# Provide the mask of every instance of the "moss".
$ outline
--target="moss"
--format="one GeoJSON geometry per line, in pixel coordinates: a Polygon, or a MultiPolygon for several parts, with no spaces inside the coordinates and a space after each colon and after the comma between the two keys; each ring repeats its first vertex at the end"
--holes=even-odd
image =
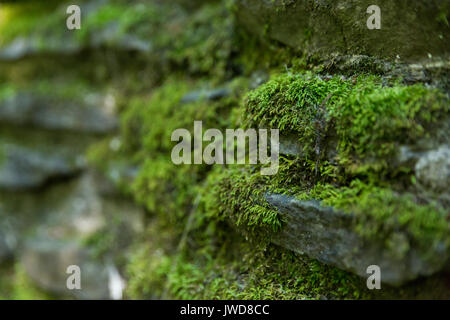
{"type": "Polygon", "coordinates": [[[49,78],[43,77],[38,80],[23,82],[16,82],[13,84],[0,85],[0,102],[14,97],[23,92],[30,93],[58,100],[66,100],[81,101],[82,104],[89,95],[94,96],[102,91],[102,88],[90,85],[84,80],[76,76],[66,76],[62,82],[57,78],[49,78]]]}
{"type": "Polygon", "coordinates": [[[231,95],[215,101],[205,101],[199,95],[199,100],[188,103],[181,103],[182,97],[187,93],[204,87],[204,83],[200,81],[192,81],[186,78],[178,79],[174,77],[166,81],[161,87],[154,90],[150,97],[142,96],[131,101],[121,116],[121,132],[120,139],[120,148],[114,152],[110,147],[111,140],[104,141],[92,147],[88,154],[89,161],[104,172],[108,172],[110,166],[123,162],[131,163],[140,168],[137,176],[132,182],[126,181],[123,189],[129,193],[153,215],[159,216],[166,226],[173,225],[178,235],[182,233],[186,220],[203,180],[212,167],[204,165],[178,166],[170,161],[172,147],[177,143],[171,142],[171,134],[176,129],[185,128],[192,132],[194,120],[202,120],[204,128],[228,128],[232,120],[231,111],[238,105],[237,99],[240,94],[239,90],[246,84],[245,80],[237,80],[226,85],[233,91],[231,95]]]}
{"type": "Polygon", "coordinates": [[[184,30],[173,42],[173,47],[168,56],[175,61],[178,65],[188,67],[185,70],[192,74],[206,74],[211,76],[211,78],[224,79],[230,77],[231,68],[230,64],[232,56],[234,43],[234,37],[233,18],[227,9],[224,1],[221,3],[201,6],[189,20],[184,28],[184,30]]]}
{"type": "MultiPolygon", "coordinates": [[[[354,68],[381,75],[383,69],[370,59],[357,61],[345,72],[354,78],[321,76],[303,70],[330,72],[331,67],[317,66],[317,57],[307,57],[276,42],[261,42],[238,29],[234,20],[231,1],[193,1],[151,2],[115,0],[103,3],[82,20],[82,29],[74,34],[78,46],[92,48],[81,53],[87,65],[79,61],[81,55],[39,64],[37,58],[20,60],[20,65],[33,64],[32,70],[9,67],[1,76],[14,82],[28,83],[30,77],[45,78],[31,85],[36,92],[70,99],[91,93],[91,78],[111,84],[116,81],[121,114],[120,137],[110,137],[92,147],[88,154],[89,162],[106,174],[128,164],[140,169],[135,180],[115,180],[123,192],[133,195],[148,211],[149,231],[138,243],[127,267],[128,281],[127,296],[131,298],[250,299],[373,298],[376,294],[367,290],[363,279],[270,244],[270,235],[284,227],[282,217],[264,200],[267,192],[283,193],[303,199],[321,199],[323,203],[357,216],[356,230],[369,239],[388,236],[400,230],[405,231],[425,249],[449,238],[445,212],[438,204],[422,202],[405,190],[412,172],[395,173],[388,164],[398,144],[411,142],[427,136],[428,128],[449,111],[443,94],[420,85],[408,87],[376,76],[354,76],[354,68]],[[282,133],[295,135],[305,150],[298,156],[281,156],[279,172],[274,176],[261,176],[259,166],[176,166],[170,161],[171,133],[180,127],[192,131],[193,120],[202,120],[205,127],[222,129],[245,126],[280,128],[282,133]],[[269,73],[284,72],[250,93],[240,109],[241,91],[247,91],[248,79],[239,79],[234,83],[223,82],[240,74],[247,76],[260,69],[269,73]],[[231,87],[233,93],[228,97],[213,101],[180,102],[185,93],[219,86],[231,87]],[[149,53],[123,52],[121,45],[132,35],[152,45],[149,53]],[[91,47],[99,35],[107,38],[101,49],[91,47]],[[77,76],[69,79],[65,73],[77,65],[77,76]],[[77,78],[88,79],[88,86],[77,78]]],[[[19,36],[35,36],[41,44],[48,37],[61,37],[66,16],[56,3],[42,10],[34,6],[21,9],[15,5],[1,6],[10,19],[0,27],[3,45],[19,36]]],[[[116,235],[124,230],[112,220],[112,230],[102,230],[86,240],[86,245],[93,247],[99,257],[117,246],[116,235]]],[[[27,289],[15,291],[18,297],[31,296],[22,270],[18,270],[19,286],[27,289]]],[[[3,85],[0,90],[0,99],[12,96],[20,86],[3,85]]],[[[291,1],[282,1],[277,8],[280,12],[290,10],[291,1]]],[[[2,132],[15,142],[22,138],[2,127],[2,132]]],[[[43,134],[27,142],[54,141],[43,134]]],[[[304,28],[301,32],[307,43],[314,31],[304,28]]],[[[272,31],[270,22],[264,26],[265,34],[272,31]]]]}
{"type": "Polygon", "coordinates": [[[228,242],[215,243],[220,246],[213,253],[209,252],[189,250],[174,252],[167,248],[167,241],[170,235],[161,235],[161,229],[157,228],[149,230],[152,236],[136,248],[127,269],[127,274],[130,278],[126,293],[127,298],[141,299],[145,298],[188,299],[306,299],[391,299],[431,297],[438,298],[448,297],[448,291],[440,278],[432,277],[426,280],[420,280],[401,288],[392,288],[383,284],[383,290],[368,290],[364,279],[292,252],[274,245],[256,245],[245,240],[230,230],[227,235],[228,242]],[[156,233],[160,235],[159,240],[155,237],[156,233]]]}
{"type": "MultiPolygon", "coordinates": [[[[162,4],[145,4],[139,1],[128,1],[114,0],[102,4],[99,8],[83,11],[83,5],[88,1],[82,1],[78,4],[82,9],[82,28],[75,33],[75,37],[80,43],[88,41],[94,33],[109,27],[117,27],[115,35],[117,37],[132,33],[141,36],[145,36],[150,31],[155,31],[158,26],[168,17],[166,13],[171,11],[162,4]]],[[[54,0],[30,4],[25,3],[17,4],[10,4],[2,6],[3,23],[0,26],[2,33],[1,44],[5,44],[18,37],[34,37],[38,43],[46,44],[45,38],[51,36],[56,37],[60,37],[67,31],[65,27],[67,18],[66,9],[71,3],[61,5],[61,1],[54,0]],[[9,22],[14,20],[14,24],[9,22]]]]}
{"type": "Polygon", "coordinates": [[[327,267],[315,261],[299,257],[292,253],[274,246],[267,247],[265,251],[252,249],[243,244],[243,252],[252,252],[235,258],[240,262],[234,262],[218,259],[206,265],[206,270],[193,263],[179,263],[174,274],[170,274],[168,278],[170,289],[174,297],[184,299],[191,297],[198,299],[212,298],[220,299],[318,299],[325,296],[329,298],[358,298],[361,294],[362,281],[358,278],[333,268],[327,267]]]}
{"type": "MultiPolygon", "coordinates": [[[[436,203],[422,203],[412,194],[392,190],[389,161],[395,154],[397,145],[412,143],[423,137],[431,137],[427,129],[449,111],[445,96],[433,89],[428,89],[421,85],[405,86],[394,82],[391,86],[383,86],[381,79],[371,76],[362,76],[355,81],[338,78],[323,79],[308,73],[299,75],[280,75],[249,94],[245,106],[245,119],[247,126],[267,126],[280,129],[282,133],[294,133],[301,144],[304,152],[295,159],[289,157],[281,159],[278,177],[259,178],[259,194],[271,191],[293,195],[301,199],[320,199],[325,204],[357,215],[358,221],[357,231],[368,238],[376,236],[386,239],[397,230],[404,230],[423,248],[448,242],[449,230],[446,211],[436,203]],[[330,159],[327,152],[319,149],[331,148],[337,149],[337,155],[330,159]],[[326,139],[338,141],[328,145],[326,139]]],[[[241,179],[245,186],[235,183],[228,185],[229,190],[239,186],[240,192],[232,192],[234,198],[240,198],[236,194],[243,194],[249,202],[239,199],[236,203],[245,204],[247,208],[238,212],[247,210],[260,203],[245,193],[246,188],[255,189],[247,173],[247,179],[241,179]]],[[[266,214],[257,214],[252,219],[263,218],[266,214]]],[[[408,180],[411,173],[407,172],[408,180]]]]}
{"type": "MultiPolygon", "coordinates": [[[[274,176],[261,176],[258,166],[232,167],[215,167],[212,171],[173,166],[165,160],[171,147],[163,141],[169,141],[168,128],[143,128],[142,112],[153,115],[152,104],[157,105],[162,118],[177,121],[166,125],[170,128],[190,127],[194,118],[187,109],[182,119],[177,119],[178,115],[171,112],[182,94],[175,83],[169,82],[154,94],[146,110],[141,104],[134,121],[133,110],[126,118],[129,129],[138,130],[128,136],[147,138],[133,144],[137,149],[159,154],[147,160],[134,186],[134,192],[150,211],[164,214],[165,226],[181,230],[173,233],[180,236],[188,212],[194,215],[196,226],[190,235],[191,239],[204,239],[193,246],[196,250],[221,252],[221,241],[212,246],[204,241],[206,225],[218,231],[219,224],[229,221],[246,235],[251,244],[265,247],[270,241],[270,235],[282,228],[283,222],[279,214],[264,200],[267,192],[284,193],[304,199],[322,199],[324,203],[358,216],[356,230],[368,238],[375,236],[387,237],[400,229],[405,230],[423,249],[447,238],[448,230],[443,211],[432,204],[420,205],[407,195],[399,195],[383,185],[384,177],[379,176],[375,184],[353,180],[359,174],[352,170],[346,173],[350,161],[359,161],[362,168],[365,158],[384,158],[387,154],[378,148],[381,143],[393,142],[395,136],[405,131],[409,134],[402,141],[415,140],[420,134],[417,126],[433,121],[442,109],[442,97],[438,92],[419,86],[405,87],[395,83],[390,87],[383,86],[380,77],[364,76],[356,81],[337,78],[326,79],[308,73],[300,75],[281,75],[249,94],[242,109],[236,108],[224,115],[224,120],[233,115],[234,120],[227,123],[238,125],[242,119],[247,127],[269,126],[281,129],[282,133],[295,133],[307,152],[297,157],[281,156],[279,172],[274,176]],[[333,134],[338,136],[339,161],[327,160],[325,151],[317,156],[317,136],[319,132],[324,140],[333,134]],[[373,144],[369,146],[359,132],[368,131],[373,144]],[[387,116],[394,121],[389,125],[381,120],[387,116]],[[387,105],[397,104],[397,111],[389,110],[387,105]],[[372,119],[381,123],[374,128],[370,126],[372,119]],[[243,118],[234,117],[242,111],[243,118]]],[[[229,260],[212,257],[197,263],[198,255],[177,251],[161,253],[158,262],[152,261],[150,266],[136,262],[139,268],[130,267],[135,278],[141,268],[155,268],[155,274],[165,277],[147,280],[156,286],[168,282],[160,292],[170,292],[176,298],[196,297],[239,298],[308,298],[320,296],[321,286],[346,283],[335,291],[328,289],[336,297],[360,297],[364,295],[346,273],[340,273],[342,280],[335,274],[336,279],[326,282],[322,279],[331,268],[309,261],[303,267],[318,271],[307,276],[314,279],[311,286],[306,278],[302,286],[310,291],[294,290],[283,294],[275,290],[277,280],[269,271],[254,277],[262,261],[249,268],[249,293],[242,289],[242,282],[235,284],[235,258],[229,260]],[[210,271],[211,282],[203,280],[210,271]],[[256,283],[259,278],[264,284],[256,283]],[[312,295],[311,288],[317,288],[312,295]]],[[[208,120],[208,111],[202,109],[202,103],[195,103],[195,110],[208,120]]],[[[243,243],[229,245],[231,251],[243,243]]],[[[145,290],[135,283],[135,291],[145,290]]],[[[320,147],[329,147],[325,140],[320,147]]]]}
{"type": "Polygon", "coordinates": [[[264,177],[257,173],[249,175],[247,171],[234,167],[226,170],[216,169],[214,174],[210,174],[207,181],[201,201],[205,214],[216,219],[230,219],[234,222],[236,226],[255,231],[259,234],[265,230],[270,231],[276,231],[281,228],[282,222],[278,212],[269,206],[264,197],[265,190],[261,185],[264,177]]]}
{"type": "Polygon", "coordinates": [[[267,126],[280,129],[282,133],[295,133],[304,150],[305,159],[325,160],[327,142],[337,137],[337,146],[330,145],[338,150],[338,155],[335,160],[352,173],[363,173],[371,170],[378,171],[389,168],[388,161],[395,153],[396,147],[402,143],[406,144],[431,135],[427,131],[438,119],[448,113],[448,98],[438,91],[426,88],[420,84],[405,86],[395,82],[386,87],[380,78],[375,76],[363,76],[347,80],[338,77],[324,78],[308,73],[304,74],[286,74],[279,76],[249,93],[245,107],[245,122],[247,126],[267,126]]]}
{"type": "Polygon", "coordinates": [[[377,239],[382,242],[390,239],[393,234],[403,230],[410,237],[410,241],[426,253],[431,248],[444,245],[449,249],[450,243],[450,226],[448,222],[448,212],[441,206],[435,203],[422,203],[411,194],[399,194],[387,187],[379,187],[356,180],[352,181],[348,187],[337,187],[333,185],[319,183],[307,192],[296,195],[300,200],[315,199],[322,200],[323,205],[330,206],[348,213],[354,214],[357,220],[355,230],[362,236],[369,240],[377,239]]]}
{"type": "Polygon", "coordinates": [[[422,85],[405,86],[396,84],[391,87],[383,87],[378,80],[370,79],[356,86],[352,93],[340,104],[330,109],[329,117],[336,122],[336,129],[340,140],[339,145],[341,152],[348,154],[354,154],[360,158],[379,157],[387,157],[392,154],[396,146],[400,143],[411,143],[422,137],[430,137],[426,129],[438,120],[440,116],[447,114],[448,110],[448,105],[443,95],[439,91],[426,88],[422,85]]]}
{"type": "MultiPolygon", "coordinates": [[[[132,34],[146,40],[150,34],[155,35],[156,31],[166,22],[177,8],[175,5],[174,10],[162,3],[146,3],[139,1],[126,2],[122,1],[112,1],[101,6],[96,10],[89,14],[83,22],[83,26],[76,36],[82,41],[88,41],[99,30],[110,28],[114,29],[114,35],[118,38],[127,34],[132,34]]],[[[156,40],[158,41],[159,34],[156,34],[156,40]]]]}
{"type": "Polygon", "coordinates": [[[227,236],[234,241],[226,243],[212,255],[207,253],[201,252],[184,251],[173,254],[160,247],[155,247],[155,240],[137,248],[128,267],[128,274],[131,278],[126,294],[131,298],[159,298],[184,299],[317,299],[325,297],[330,298],[361,298],[369,293],[365,286],[364,281],[358,277],[301,256],[273,245],[265,246],[256,246],[248,242],[231,232],[227,236]]]}
{"type": "Polygon", "coordinates": [[[50,295],[37,288],[32,283],[26,274],[23,266],[18,263],[14,265],[1,265],[2,272],[2,276],[0,280],[0,300],[44,300],[55,299],[50,295]]]}
{"type": "Polygon", "coordinates": [[[321,121],[325,121],[325,107],[337,103],[344,94],[348,93],[351,87],[351,83],[335,78],[325,81],[314,75],[308,73],[304,75],[295,75],[287,74],[279,76],[263,85],[259,88],[249,93],[245,107],[245,116],[244,122],[248,127],[264,125],[274,128],[278,128],[282,132],[293,132],[297,134],[302,145],[308,154],[314,153],[314,146],[316,139],[317,127],[321,121]]]}
{"type": "Polygon", "coordinates": [[[55,30],[57,25],[65,26],[65,17],[62,10],[59,15],[55,13],[57,7],[60,2],[56,0],[51,1],[15,4],[14,3],[6,4],[2,4],[2,9],[0,13],[0,45],[3,45],[20,36],[29,36],[33,34],[46,33],[50,30],[55,30]],[[46,19],[41,18],[46,17],[46,19]]]}

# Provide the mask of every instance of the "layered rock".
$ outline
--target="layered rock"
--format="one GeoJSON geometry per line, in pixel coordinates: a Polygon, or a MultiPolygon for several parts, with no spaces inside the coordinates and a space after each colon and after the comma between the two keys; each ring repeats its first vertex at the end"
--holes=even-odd
{"type": "Polygon", "coordinates": [[[442,55],[448,53],[448,48],[446,44],[447,26],[445,21],[446,7],[445,1],[432,2],[428,1],[380,1],[376,4],[381,10],[381,29],[369,30],[367,26],[367,21],[370,15],[366,12],[368,7],[375,3],[365,0],[343,1],[278,1],[238,0],[236,13],[240,22],[250,32],[264,38],[282,43],[293,48],[305,50],[310,53],[326,57],[333,53],[348,54],[361,54],[386,58],[392,58],[399,57],[407,61],[442,55]]]}
{"type": "Polygon", "coordinates": [[[335,265],[339,268],[353,272],[363,277],[367,277],[367,268],[372,265],[380,266],[382,281],[392,285],[399,285],[422,276],[429,276],[442,269],[447,263],[449,256],[446,242],[442,241],[435,246],[422,249],[413,246],[418,240],[411,237],[406,230],[392,234],[389,239],[367,240],[357,232],[357,217],[350,213],[345,213],[330,207],[322,206],[319,201],[302,201],[292,197],[275,194],[268,194],[265,199],[280,212],[285,222],[284,226],[280,232],[274,234],[272,241],[286,248],[314,258],[324,263],[335,265]],[[391,244],[387,247],[387,242],[391,244]]]}

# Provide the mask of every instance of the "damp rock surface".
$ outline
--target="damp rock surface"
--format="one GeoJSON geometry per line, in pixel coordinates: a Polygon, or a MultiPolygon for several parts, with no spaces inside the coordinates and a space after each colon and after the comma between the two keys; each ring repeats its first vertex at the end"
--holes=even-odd
{"type": "Polygon", "coordinates": [[[410,237],[407,232],[400,231],[391,235],[389,239],[378,239],[370,241],[358,234],[355,223],[356,217],[351,214],[341,212],[330,207],[321,206],[320,201],[303,201],[287,196],[276,194],[267,194],[266,200],[279,211],[285,220],[285,224],[282,230],[273,236],[272,241],[284,247],[302,254],[305,254],[321,261],[355,273],[363,277],[367,277],[367,268],[372,265],[378,265],[382,271],[382,281],[392,285],[399,285],[422,276],[429,276],[443,268],[448,259],[448,250],[444,241],[432,248],[425,250],[414,247],[415,240],[410,237]],[[385,241],[390,241],[391,245],[387,248],[385,241]],[[407,250],[407,255],[402,254],[402,250],[407,250]]]}

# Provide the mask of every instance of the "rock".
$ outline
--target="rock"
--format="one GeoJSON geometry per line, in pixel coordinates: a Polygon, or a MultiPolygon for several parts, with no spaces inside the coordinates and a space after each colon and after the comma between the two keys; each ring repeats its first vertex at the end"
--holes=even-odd
{"type": "Polygon", "coordinates": [[[22,58],[25,56],[33,54],[36,50],[36,49],[32,42],[28,39],[23,37],[19,37],[14,40],[8,45],[0,50],[0,59],[6,61],[17,60],[22,58]]]}
{"type": "MultiPolygon", "coordinates": [[[[390,170],[394,170],[403,167],[409,168],[415,171],[418,182],[427,190],[434,192],[442,193],[446,192],[450,183],[450,149],[447,144],[437,145],[439,139],[436,137],[432,139],[424,139],[417,141],[412,145],[399,145],[397,151],[390,164],[390,170]]],[[[279,150],[280,154],[300,157],[303,155],[302,146],[295,135],[289,135],[285,134],[280,136],[280,143],[279,150]]],[[[337,143],[330,137],[329,146],[326,150],[327,161],[333,162],[337,154],[337,143]]],[[[433,195],[430,200],[436,200],[433,195]]],[[[429,194],[426,198],[430,198],[429,194]]]]}
{"type": "Polygon", "coordinates": [[[356,55],[367,55],[384,58],[394,58],[399,56],[405,61],[423,59],[432,56],[441,56],[448,53],[448,47],[443,35],[447,34],[446,23],[436,18],[440,16],[442,11],[438,3],[423,0],[411,2],[382,0],[376,3],[381,9],[381,30],[368,30],[367,21],[370,15],[366,11],[368,7],[374,3],[368,0],[336,1],[329,0],[315,1],[310,0],[306,1],[295,0],[289,1],[282,1],[238,0],[235,12],[239,21],[249,32],[266,39],[277,41],[290,47],[304,51],[318,56],[325,57],[334,53],[356,55]]]}
{"type": "Polygon", "coordinates": [[[447,192],[450,184],[450,149],[448,145],[444,145],[439,148],[425,153],[418,161],[415,166],[415,169],[417,180],[426,187],[428,187],[437,192],[447,192]]]}
{"type": "Polygon", "coordinates": [[[109,196],[116,196],[125,191],[129,189],[132,184],[137,176],[140,169],[140,167],[126,163],[123,161],[109,161],[95,174],[99,178],[96,182],[98,186],[99,191],[102,195],[109,196]]]}
{"type": "Polygon", "coordinates": [[[53,130],[67,130],[76,131],[82,133],[105,133],[113,131],[117,126],[117,119],[109,110],[101,105],[93,105],[89,103],[79,102],[68,100],[61,100],[32,93],[26,92],[22,92],[14,95],[14,96],[0,102],[0,122],[5,122],[10,124],[26,126],[31,126],[53,130]]]}
{"type": "Polygon", "coordinates": [[[54,186],[46,193],[42,200],[41,213],[41,218],[38,225],[35,228],[35,233],[63,240],[70,238],[75,238],[79,240],[84,239],[98,231],[105,226],[106,222],[105,204],[102,198],[98,196],[97,190],[92,177],[86,174],[77,179],[61,186],[54,186]]]}
{"type": "Polygon", "coordinates": [[[449,258],[444,243],[431,248],[427,248],[427,252],[422,252],[414,246],[414,241],[410,240],[407,232],[399,231],[391,235],[389,239],[378,242],[373,240],[367,241],[358,234],[355,229],[355,215],[344,213],[329,207],[322,207],[318,201],[302,201],[292,197],[276,194],[267,194],[266,200],[277,209],[286,221],[281,231],[275,233],[272,237],[273,242],[283,247],[316,259],[324,263],[333,265],[341,269],[353,272],[363,277],[367,277],[366,268],[371,265],[377,265],[381,268],[382,274],[381,281],[393,285],[399,285],[422,276],[428,276],[442,269],[449,258]],[[385,242],[393,244],[386,248],[385,242]],[[425,255],[427,260],[422,259],[425,255]]]}
{"type": "Polygon", "coordinates": [[[261,85],[268,81],[270,77],[268,73],[267,73],[262,70],[259,70],[252,73],[250,79],[250,83],[249,88],[253,90],[254,89],[258,88],[261,85]]]}
{"type": "Polygon", "coordinates": [[[211,101],[218,100],[227,96],[231,95],[232,91],[231,89],[225,88],[218,88],[220,89],[206,90],[202,90],[191,92],[182,97],[181,101],[179,102],[184,103],[190,103],[199,101],[203,100],[207,101],[211,101]]]}
{"type": "Polygon", "coordinates": [[[39,287],[51,293],[65,297],[73,297],[79,299],[110,299],[109,286],[109,280],[108,267],[92,257],[88,250],[81,247],[75,242],[54,240],[43,238],[33,238],[27,242],[20,261],[25,268],[26,273],[39,287]],[[71,275],[67,273],[67,268],[73,265],[80,267],[81,282],[81,289],[77,289],[69,290],[66,285],[67,278],[71,275]]]}
{"type": "Polygon", "coordinates": [[[35,150],[23,146],[11,144],[0,145],[2,156],[2,161],[0,161],[0,189],[4,189],[15,190],[20,189],[35,188],[43,185],[50,179],[58,177],[67,177],[75,174],[85,168],[85,161],[82,154],[73,154],[64,150],[53,149],[45,148],[48,150],[35,150]]]}
{"type": "MultiPolygon", "coordinates": [[[[96,30],[90,30],[88,37],[82,40],[78,37],[76,37],[74,31],[67,29],[64,22],[66,18],[65,14],[67,5],[63,5],[54,12],[52,17],[53,21],[59,20],[61,24],[58,28],[53,25],[48,25],[47,31],[39,33],[32,33],[29,35],[16,38],[0,47],[0,60],[7,61],[15,61],[32,56],[53,54],[62,56],[67,55],[73,55],[79,53],[88,48],[93,49],[101,47],[113,47],[118,50],[129,51],[136,51],[146,53],[152,49],[152,45],[149,41],[136,37],[135,35],[123,33],[119,25],[113,22],[100,27],[94,28],[96,30]]],[[[91,1],[86,3],[78,4],[81,8],[82,16],[84,21],[88,21],[89,17],[96,14],[105,5],[105,1],[91,1]]]]}

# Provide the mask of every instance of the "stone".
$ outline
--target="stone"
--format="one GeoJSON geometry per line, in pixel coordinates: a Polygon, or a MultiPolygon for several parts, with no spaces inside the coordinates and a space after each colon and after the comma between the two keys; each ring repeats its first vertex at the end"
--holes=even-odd
{"type": "Polygon", "coordinates": [[[43,238],[33,238],[28,241],[22,254],[20,260],[25,269],[26,273],[35,284],[42,289],[59,296],[66,297],[71,297],[79,299],[109,299],[110,295],[108,286],[109,280],[108,269],[106,265],[93,258],[87,249],[83,248],[78,243],[67,241],[61,241],[43,238]],[[80,266],[81,276],[81,289],[77,289],[69,290],[66,285],[66,281],[70,274],[66,273],[67,268],[72,265],[80,266]]]}
{"type": "MultiPolygon", "coordinates": [[[[0,263],[9,260],[14,257],[14,253],[17,249],[18,241],[16,230],[12,224],[9,218],[1,214],[0,215],[0,263]]],[[[0,212],[1,213],[1,209],[0,212]]]]}
{"type": "Polygon", "coordinates": [[[231,95],[232,91],[230,89],[226,88],[217,88],[219,89],[207,90],[201,90],[190,92],[183,96],[180,102],[183,103],[189,103],[201,101],[201,100],[210,101],[218,100],[227,96],[231,95]]]}
{"type": "MultiPolygon", "coordinates": [[[[123,33],[117,23],[111,23],[96,29],[90,32],[87,40],[81,40],[77,37],[75,32],[67,29],[64,22],[67,5],[62,5],[54,16],[58,16],[61,21],[60,29],[50,25],[44,34],[32,33],[27,36],[18,37],[0,47],[0,60],[7,61],[16,61],[34,56],[51,54],[64,56],[77,54],[88,48],[93,49],[101,47],[113,47],[118,50],[129,51],[137,51],[143,53],[148,53],[152,48],[151,42],[132,35],[123,33]]],[[[82,27],[84,21],[87,21],[91,15],[95,14],[105,5],[104,1],[90,1],[86,3],[80,4],[82,15],[82,27]]]]}
{"type": "Polygon", "coordinates": [[[250,77],[250,83],[249,88],[253,90],[254,89],[258,88],[261,85],[268,81],[270,77],[268,73],[267,73],[262,70],[258,70],[258,71],[253,72],[250,77]]]}
{"type": "Polygon", "coordinates": [[[235,11],[239,22],[248,32],[270,41],[276,41],[293,48],[312,54],[323,57],[329,56],[334,53],[356,55],[367,55],[383,58],[394,58],[399,55],[403,61],[414,61],[447,54],[448,46],[442,35],[447,34],[445,22],[435,18],[440,16],[442,10],[437,3],[424,0],[410,2],[381,0],[376,3],[381,9],[381,30],[368,30],[366,23],[369,16],[365,10],[374,2],[367,0],[338,1],[330,0],[314,1],[310,0],[306,1],[295,0],[284,1],[237,0],[235,11]]]}
{"type": "Polygon", "coordinates": [[[73,154],[64,150],[45,148],[48,150],[35,150],[23,146],[12,144],[4,144],[0,146],[2,157],[2,161],[0,161],[0,189],[6,189],[11,190],[35,188],[43,185],[51,179],[73,176],[85,168],[85,160],[83,154],[73,154]]]}
{"type": "Polygon", "coordinates": [[[123,288],[120,273],[115,266],[114,261],[126,254],[126,250],[131,244],[135,236],[142,231],[142,210],[125,199],[102,197],[97,186],[98,178],[88,173],[72,181],[54,185],[31,201],[35,204],[21,209],[33,211],[28,214],[40,217],[34,223],[21,230],[19,261],[25,268],[26,273],[35,285],[42,289],[60,297],[70,297],[80,299],[120,299],[123,288]],[[68,290],[66,286],[67,274],[67,266],[76,265],[81,268],[81,290],[68,290]],[[101,236],[108,237],[108,247],[98,249],[95,244],[98,240],[92,242],[88,239],[101,236]],[[99,249],[108,251],[100,253],[99,249]]]}
{"type": "Polygon", "coordinates": [[[444,243],[428,249],[426,253],[422,252],[414,246],[414,241],[410,239],[407,232],[399,231],[393,234],[389,238],[379,242],[375,241],[366,241],[356,231],[354,226],[355,216],[351,214],[341,212],[330,207],[322,207],[319,201],[302,201],[293,197],[277,194],[266,194],[266,200],[281,214],[285,221],[283,228],[271,236],[272,242],[283,247],[301,254],[305,254],[324,263],[333,265],[341,269],[355,273],[363,277],[367,277],[366,268],[371,265],[378,265],[382,271],[381,281],[391,285],[400,285],[422,276],[428,276],[441,270],[445,265],[449,257],[444,243]],[[388,249],[385,245],[386,240],[393,244],[388,249]],[[423,255],[431,258],[426,260],[422,259],[423,255]]]}
{"type": "Polygon", "coordinates": [[[89,133],[107,133],[117,129],[117,119],[111,112],[98,101],[99,105],[95,105],[81,101],[66,100],[61,100],[28,92],[18,92],[15,95],[0,102],[0,122],[17,125],[26,126],[31,126],[53,130],[68,130],[89,133]]]}

